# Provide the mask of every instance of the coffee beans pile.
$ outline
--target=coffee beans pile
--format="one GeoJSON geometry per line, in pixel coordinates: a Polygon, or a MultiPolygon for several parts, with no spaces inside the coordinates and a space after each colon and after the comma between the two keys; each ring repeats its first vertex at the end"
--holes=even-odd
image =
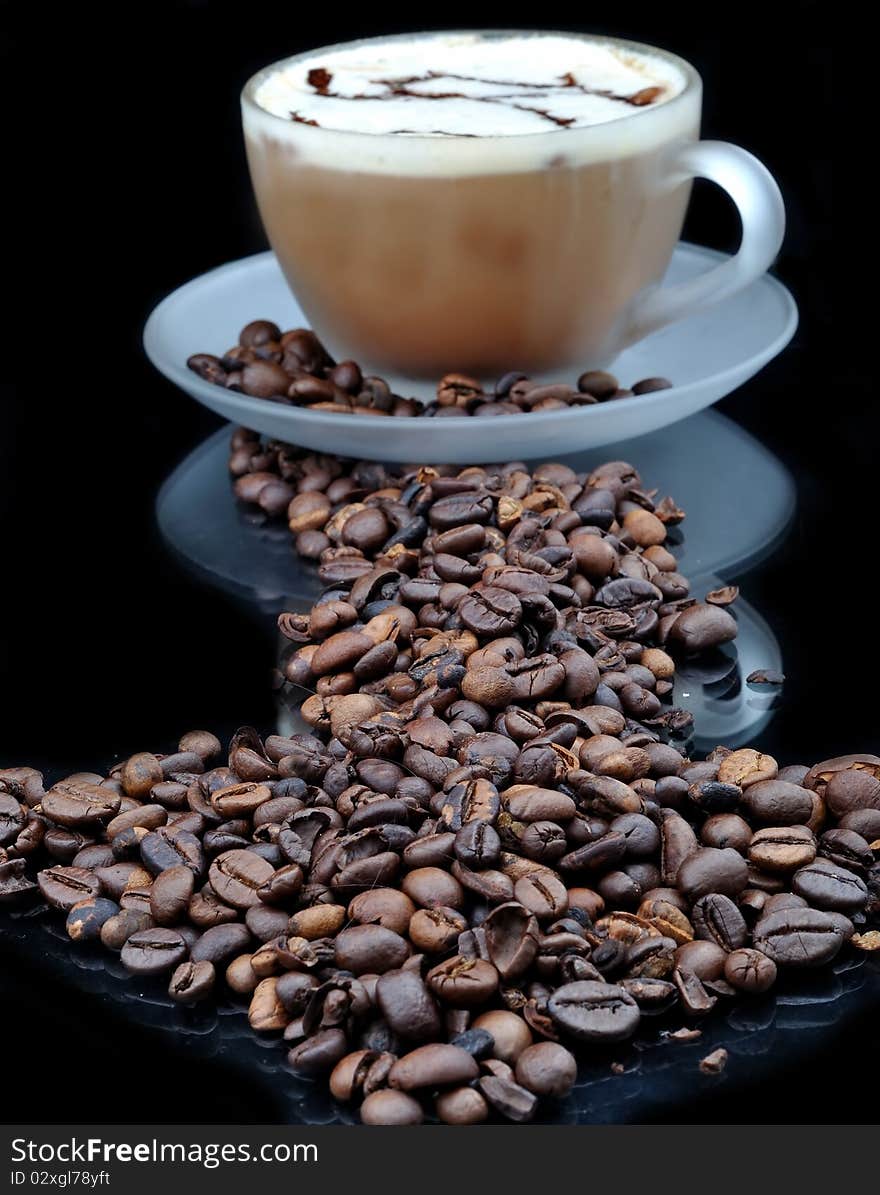
{"type": "MultiPolygon", "coordinates": [[[[134,976],[160,978],[172,1000],[187,1005],[210,997],[220,983],[248,1004],[251,1028],[283,1037],[294,1072],[327,1080],[334,1098],[358,1105],[363,1123],[529,1121],[543,1099],[563,1099],[577,1079],[576,1052],[601,1050],[634,1036],[645,1017],[675,1018],[679,1040],[719,1002],[770,990],[780,971],[829,964],[847,944],[868,952],[880,943],[880,757],[864,754],[786,768],[758,750],[719,748],[699,762],[664,740],[688,730],[690,716],[670,706],[675,653],[699,652],[734,638],[731,587],[695,602],[667,544],[667,527],[684,517],[671,500],[656,501],[630,464],[614,461],[582,476],[563,465],[390,469],[304,453],[237,430],[230,460],[237,496],[289,521],[300,554],[316,561],[325,588],[308,613],[282,613],[278,627],[293,646],[284,666],[287,681],[308,691],[300,711],[308,732],[287,737],[239,729],[224,755],[214,734],[191,731],[170,755],[141,752],[103,772],[80,772],[48,785],[32,767],[0,769],[0,903],[41,899],[62,914],[74,942],[101,942],[134,976]]],[[[708,1074],[724,1068],[718,1051],[703,1061],[708,1074]]]]}
{"type": "Polygon", "coordinates": [[[353,360],[336,363],[310,329],[282,330],[269,320],[255,320],[241,331],[238,344],[221,357],[205,353],[193,354],[186,365],[205,380],[253,397],[319,411],[371,416],[428,417],[513,415],[587,405],[668,389],[673,384],[665,378],[654,377],[638,381],[629,389],[621,387],[618,379],[606,371],[590,370],[581,374],[575,385],[539,383],[518,372],[509,372],[499,379],[490,393],[476,379],[457,373],[446,374],[438,384],[436,401],[426,405],[415,399],[395,395],[382,377],[365,375],[353,360]]]}
{"type": "MultiPolygon", "coordinates": [[[[512,710],[504,731],[487,730],[477,703],[463,699],[448,720],[427,709],[394,717],[372,693],[329,697],[313,734],[264,739],[247,727],[236,733],[223,760],[219,741],[206,731],[186,734],[170,756],[140,752],[104,773],[79,772],[44,788],[42,774],[27,766],[0,770],[0,902],[43,900],[62,915],[74,942],[101,942],[136,977],[159,977],[173,1000],[186,1004],[208,998],[220,982],[248,1003],[253,1030],[282,1036],[297,1074],[326,1077],[335,1099],[359,1103],[365,1124],[417,1124],[428,1112],[448,1124],[474,1124],[495,1115],[517,1122],[532,1119],[541,1098],[564,1098],[577,1078],[575,1055],[630,1039],[644,1018],[674,1014],[693,1023],[722,1001],[768,991],[780,970],[819,966],[833,960],[848,941],[865,951],[880,946],[867,921],[880,918],[880,757],[859,754],[786,769],[758,750],[717,748],[704,762],[691,762],[670,746],[647,741],[636,748],[570,712],[540,728],[512,710]]],[[[703,1068],[715,1072],[724,1062],[712,1054],[703,1068]]]]}
{"type": "Polygon", "coordinates": [[[738,625],[723,603],[695,600],[666,543],[667,529],[685,516],[673,501],[645,490],[637,471],[626,462],[611,462],[583,475],[559,463],[456,468],[390,467],[368,462],[347,463],[271,442],[263,443],[252,431],[235,430],[230,461],[236,496],[272,515],[286,515],[299,555],[317,561],[319,579],[328,587],[310,614],[284,616],[281,631],[303,646],[286,661],[286,678],[323,696],[360,691],[397,703],[426,704],[438,682],[450,707],[460,696],[485,707],[487,723],[509,704],[539,721],[558,710],[581,707],[594,726],[625,737],[688,733],[693,716],[668,704],[675,667],[672,653],[700,653],[734,639],[738,625]],[[437,683],[433,661],[442,656],[443,667],[437,683]],[[386,630],[403,618],[406,631],[386,630]]]}

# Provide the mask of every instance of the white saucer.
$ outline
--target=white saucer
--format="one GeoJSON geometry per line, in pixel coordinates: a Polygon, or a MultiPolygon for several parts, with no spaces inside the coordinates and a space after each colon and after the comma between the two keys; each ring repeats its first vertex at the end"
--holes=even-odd
{"type": "MultiPolygon", "coordinates": [[[[281,440],[339,455],[406,462],[424,459],[461,464],[550,457],[642,435],[673,423],[720,400],[750,378],[786,346],[797,327],[797,308],[791,295],[781,283],[767,274],[738,294],[696,316],[659,331],[624,352],[611,366],[624,386],[649,376],[665,376],[676,382],[672,389],[592,406],[518,416],[442,418],[377,418],[312,411],[251,398],[202,380],[185,366],[189,356],[200,351],[221,354],[237,341],[239,330],[254,318],[272,319],[283,328],[307,326],[307,320],[290,292],[272,253],[267,252],[229,263],[178,288],[154,309],[144,329],[144,345],[151,362],[168,378],[202,404],[230,420],[281,440]]],[[[680,282],[706,271],[726,256],[715,251],[681,242],[676,250],[665,281],[680,282]]],[[[394,380],[397,393],[419,394],[419,384],[406,385],[394,380]]],[[[560,375],[551,380],[574,380],[560,375]]]]}

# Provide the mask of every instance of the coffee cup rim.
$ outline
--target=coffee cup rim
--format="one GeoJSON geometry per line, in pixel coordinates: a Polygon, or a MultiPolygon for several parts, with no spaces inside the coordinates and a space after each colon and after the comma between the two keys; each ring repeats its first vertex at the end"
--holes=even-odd
{"type": "MultiPolygon", "coordinates": [[[[569,139],[582,141],[608,134],[607,129],[626,125],[629,129],[636,118],[645,122],[662,114],[668,117],[692,101],[694,92],[702,92],[702,79],[695,67],[679,55],[647,43],[634,40],[567,30],[446,29],[383,35],[355,39],[312,48],[278,60],[263,67],[247,80],[240,93],[242,109],[288,132],[295,129],[297,138],[315,143],[322,138],[340,145],[348,139],[349,144],[372,145],[384,141],[403,147],[409,145],[423,151],[426,146],[473,146],[482,142],[511,143],[520,146],[538,145],[565,133],[569,139]],[[325,51],[329,53],[374,44],[395,41],[463,36],[468,34],[488,38],[517,37],[561,37],[623,48],[628,51],[661,58],[675,66],[683,75],[685,83],[680,92],[660,105],[637,108],[612,120],[573,128],[545,130],[538,132],[488,135],[475,138],[416,133],[398,134],[365,130],[327,128],[292,121],[261,106],[255,98],[257,90],[264,80],[282,68],[325,51]]],[[[405,154],[405,150],[399,147],[397,152],[405,154]]]]}

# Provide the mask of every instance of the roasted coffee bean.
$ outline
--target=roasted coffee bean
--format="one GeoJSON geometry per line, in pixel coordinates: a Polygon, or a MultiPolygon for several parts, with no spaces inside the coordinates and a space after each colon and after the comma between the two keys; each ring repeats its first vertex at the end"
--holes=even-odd
{"type": "Polygon", "coordinates": [[[379,925],[361,925],[344,929],[335,940],[335,953],[336,965],[357,975],[365,973],[381,974],[402,967],[409,954],[409,948],[405,939],[398,934],[379,925]]]}
{"type": "Polygon", "coordinates": [[[461,913],[454,909],[439,906],[415,911],[408,924],[408,935],[412,943],[417,949],[430,954],[444,953],[453,947],[458,940],[459,935],[467,929],[468,921],[461,913]]]}
{"type": "Polygon", "coordinates": [[[275,994],[288,1014],[292,1016],[301,1015],[305,1010],[312,996],[313,991],[319,986],[319,980],[313,975],[298,971],[284,973],[277,978],[275,986],[275,994]]]}
{"type": "Polygon", "coordinates": [[[440,1043],[434,1043],[419,1047],[398,1060],[391,1069],[388,1082],[392,1088],[407,1092],[420,1089],[457,1086],[476,1080],[479,1074],[478,1064],[468,1052],[456,1046],[440,1043]]]}
{"type": "Polygon", "coordinates": [[[577,848],[563,856],[558,863],[559,869],[565,873],[577,873],[586,871],[601,872],[624,859],[626,852],[626,840],[623,835],[615,832],[609,832],[596,841],[577,848]]]}
{"type": "Polygon", "coordinates": [[[195,962],[191,961],[182,963],[175,970],[170,981],[168,992],[171,999],[179,1003],[190,1004],[208,998],[212,993],[214,987],[216,975],[213,963],[205,960],[195,962]]]}
{"type": "Polygon", "coordinates": [[[175,930],[164,928],[142,930],[133,934],[126,941],[121,952],[121,961],[128,970],[137,975],[154,975],[173,970],[183,961],[187,953],[187,946],[182,936],[175,930]]]}
{"type": "Polygon", "coordinates": [[[518,879],[514,886],[514,899],[541,921],[549,921],[562,916],[568,906],[568,892],[562,881],[552,872],[535,871],[518,879]]]}
{"type": "Polygon", "coordinates": [[[573,799],[562,792],[557,792],[551,789],[539,789],[527,784],[519,784],[503,793],[503,803],[509,814],[515,821],[532,822],[540,821],[561,822],[569,821],[577,813],[573,799]]]}
{"type": "Polygon", "coordinates": [[[494,1039],[491,1033],[484,1029],[468,1029],[452,1038],[451,1043],[465,1050],[479,1061],[489,1056],[492,1052],[494,1045],[494,1039]]]}
{"type": "Polygon", "coordinates": [[[179,830],[173,826],[163,826],[147,834],[140,842],[140,855],[145,867],[155,876],[168,868],[180,865],[188,866],[197,876],[202,874],[204,867],[204,856],[201,843],[195,835],[183,830],[179,830]]]}
{"type": "Polygon", "coordinates": [[[431,506],[428,516],[428,520],[431,526],[442,531],[457,527],[464,523],[474,523],[485,524],[490,521],[493,511],[493,501],[488,495],[482,496],[473,492],[462,492],[441,498],[431,506]]]}
{"type": "Polygon", "coordinates": [[[825,799],[831,812],[836,816],[840,817],[855,810],[866,809],[880,810],[880,766],[875,765],[867,767],[854,766],[832,773],[825,787],[825,799]]]}
{"type": "Polygon", "coordinates": [[[736,814],[717,814],[710,817],[704,822],[700,832],[700,841],[705,846],[720,848],[730,847],[741,853],[746,852],[753,838],[752,829],[744,818],[736,814]]]}
{"type": "Polygon", "coordinates": [[[688,653],[702,652],[730,641],[736,637],[738,629],[736,621],[725,609],[716,606],[697,603],[688,607],[678,614],[669,631],[669,639],[688,653]]]}
{"type": "Polygon", "coordinates": [[[490,1075],[485,1075],[479,1081],[480,1090],[490,1104],[507,1119],[517,1123],[527,1122],[534,1117],[538,1102],[535,1094],[511,1080],[490,1075]]]}
{"type": "Polygon", "coordinates": [[[523,825],[522,831],[518,835],[519,851],[528,858],[552,866],[567,850],[567,839],[562,827],[551,821],[539,821],[523,825]]]}
{"type": "Polygon", "coordinates": [[[488,636],[508,635],[519,623],[522,617],[522,606],[516,595],[505,588],[491,585],[475,585],[457,607],[457,614],[463,624],[477,635],[488,636]]]}
{"type": "Polygon", "coordinates": [[[537,920],[526,907],[517,902],[506,902],[495,908],[485,921],[486,944],[490,960],[504,980],[509,980],[526,971],[537,955],[539,934],[537,920]]]}
{"type": "MultiPolygon", "coordinates": [[[[287,1057],[288,1064],[297,1074],[313,1076],[332,1071],[345,1055],[347,1051],[347,1044],[344,1032],[337,1028],[329,1028],[320,1030],[289,1051],[287,1057]]],[[[363,1123],[372,1123],[366,1118],[362,1109],[363,1123]]]]}
{"type": "Polygon", "coordinates": [[[68,781],[58,783],[45,793],[41,802],[43,813],[52,821],[65,827],[79,828],[110,820],[119,811],[121,796],[108,789],[87,783],[72,783],[68,781]]]}
{"type": "Polygon", "coordinates": [[[808,825],[813,812],[813,797],[808,789],[781,779],[771,779],[752,784],[744,791],[743,802],[749,817],[765,825],[776,826],[808,825]]]}
{"type": "Polygon", "coordinates": [[[376,996],[379,1007],[392,1031],[404,1041],[430,1041],[440,1036],[441,1022],[437,1006],[428,988],[419,975],[407,970],[388,971],[381,976],[376,986],[376,996]]]}
{"type": "Polygon", "coordinates": [[[807,902],[801,897],[792,893],[785,892],[769,895],[765,895],[762,911],[769,915],[770,913],[784,909],[799,908],[803,908],[807,907],[807,902]]]}
{"type": "Polygon", "coordinates": [[[72,907],[67,916],[66,927],[68,936],[75,941],[95,941],[100,937],[103,926],[113,917],[119,913],[119,907],[114,901],[101,897],[91,897],[79,902],[72,907]]]}
{"type": "Polygon", "coordinates": [[[209,759],[220,754],[222,747],[219,739],[211,733],[206,731],[197,730],[188,732],[181,737],[178,747],[181,752],[192,752],[205,760],[209,759]]]}
{"type": "Polygon", "coordinates": [[[753,929],[754,946],[779,966],[806,967],[818,966],[830,961],[839,953],[844,941],[844,932],[839,922],[832,913],[814,909],[797,907],[778,910],[762,917],[753,929]]]}
{"type": "Polygon", "coordinates": [[[672,1006],[677,998],[677,989],[675,984],[667,980],[656,978],[625,978],[620,981],[620,985],[634,1000],[643,1014],[656,1014],[664,1012],[672,1006]]]}
{"type": "Polygon", "coordinates": [[[434,866],[417,867],[403,878],[402,888],[406,895],[417,905],[427,908],[449,907],[458,908],[463,904],[464,894],[461,885],[454,877],[434,866]]]}
{"type": "Polygon", "coordinates": [[[664,936],[671,938],[678,944],[693,940],[694,930],[692,923],[677,905],[659,894],[644,900],[638,910],[638,916],[648,921],[664,936]]]}
{"type": "MultiPolygon", "coordinates": [[[[292,936],[301,937],[308,941],[312,941],[334,936],[346,922],[346,911],[342,905],[321,903],[302,909],[290,917],[288,930],[292,936]]],[[[395,924],[376,918],[374,923],[381,924],[400,933],[395,924]]],[[[390,892],[388,889],[375,889],[376,893],[390,892]]]]}
{"type": "Polygon", "coordinates": [[[751,748],[742,748],[729,754],[720,762],[717,779],[720,783],[737,785],[742,791],[754,783],[775,778],[779,772],[776,760],[751,748]]]}
{"type": "Polygon", "coordinates": [[[481,868],[492,867],[498,862],[501,852],[501,841],[497,832],[492,825],[484,821],[474,820],[466,823],[456,834],[454,842],[455,855],[461,863],[470,868],[481,868]]]}
{"type": "Polygon", "coordinates": [[[869,871],[874,863],[873,852],[869,843],[863,836],[851,829],[843,828],[829,830],[822,834],[819,844],[819,852],[822,857],[839,866],[861,873],[869,871]]]}
{"type": "Polygon", "coordinates": [[[122,909],[102,924],[100,932],[100,939],[104,947],[118,953],[132,935],[140,931],[152,928],[153,924],[152,919],[149,914],[129,909],[122,909]]]}
{"type": "Polygon", "coordinates": [[[811,863],[815,859],[817,846],[813,833],[805,826],[793,825],[776,828],[765,828],[757,831],[751,838],[748,849],[748,857],[751,862],[763,870],[774,873],[788,874],[811,863]]]}
{"type": "Polygon", "coordinates": [[[715,943],[726,951],[731,951],[744,946],[748,935],[747,925],[741,912],[729,897],[716,893],[712,893],[699,898],[694,904],[692,912],[692,923],[697,937],[715,943]]]}
{"type": "Polygon", "coordinates": [[[449,959],[430,970],[427,975],[427,984],[432,993],[446,1005],[465,1008],[483,1005],[493,995],[499,985],[499,973],[494,965],[480,958],[471,958],[458,955],[449,959]]]}
{"type": "Polygon", "coordinates": [[[548,1002],[548,1011],[555,1025],[564,1033],[576,1040],[590,1042],[615,1042],[632,1036],[639,1024],[639,1009],[634,999],[622,988],[617,985],[592,981],[581,981],[564,985],[556,990],[548,1002]]]}
{"type": "Polygon", "coordinates": [[[362,1122],[367,1125],[399,1126],[421,1124],[424,1117],[422,1108],[418,1101],[404,1092],[390,1089],[382,1089],[368,1095],[361,1106],[360,1113],[362,1122]]]}
{"type": "Polygon", "coordinates": [[[303,884],[303,871],[297,864],[290,864],[283,867],[278,868],[268,880],[258,888],[257,893],[260,900],[268,904],[289,905],[298,894],[303,884]]]}
{"type": "Polygon", "coordinates": [[[708,780],[698,783],[692,784],[688,791],[689,797],[700,810],[710,815],[733,812],[738,806],[743,793],[738,785],[721,783],[717,780],[708,780]]]}
{"type": "Polygon", "coordinates": [[[713,939],[705,940],[696,940],[682,944],[676,948],[674,958],[677,969],[695,975],[704,982],[718,979],[722,975],[727,951],[713,939]]]}
{"type": "MultiPolygon", "coordinates": [[[[667,530],[684,516],[670,499],[658,499],[627,462],[609,462],[587,476],[561,464],[454,469],[341,462],[240,431],[233,434],[231,469],[237,494],[268,518],[286,511],[299,550],[316,559],[327,590],[307,614],[284,614],[278,628],[292,646],[280,672],[313,693],[299,702],[309,734],[261,738],[247,726],[235,734],[225,765],[204,770],[221,745],[210,735],[185,736],[172,756],[139,752],[110,773],[74,773],[45,797],[41,774],[25,768],[0,771],[0,831],[15,857],[0,859],[0,884],[22,884],[26,851],[88,878],[72,903],[118,902],[122,907],[99,928],[103,942],[141,956],[137,935],[171,934],[185,976],[217,961],[231,990],[250,997],[249,1020],[255,1031],[283,1033],[293,1065],[305,1073],[331,1072],[334,1094],[373,1101],[409,1044],[461,1050],[482,1064],[416,1085],[441,1118],[464,1124],[498,1114],[525,1120],[547,1082],[514,1071],[518,1059],[567,1035],[609,1040],[632,1033],[640,1015],[679,1005],[693,1017],[749,986],[757,991],[778,956],[795,965],[831,956],[852,935],[869,944],[880,892],[871,828],[880,758],[857,755],[789,769],[751,748],[718,748],[701,762],[656,739],[689,730],[689,715],[668,705],[677,655],[716,645],[736,631],[722,592],[695,603],[668,547],[667,530]],[[83,808],[94,787],[102,816],[83,808]],[[787,885],[809,889],[811,907],[787,885]]],[[[259,362],[290,369],[293,399],[388,414],[413,407],[348,362],[337,371],[312,334],[271,329],[218,363],[238,386],[259,362]]],[[[517,412],[572,401],[568,389],[517,378],[504,383],[503,402],[517,412]]],[[[481,409],[493,402],[471,378],[445,378],[434,411],[481,409]]],[[[689,681],[719,674],[709,659],[687,664],[689,681]]],[[[394,1086],[386,1119],[422,1117],[422,1105],[394,1114],[394,1086]]]]}
{"type": "MultiPolygon", "coordinates": [[[[403,893],[393,888],[380,888],[367,891],[356,896],[348,906],[348,915],[351,920],[360,924],[378,924],[401,935],[406,935],[416,910],[414,903],[403,893]]],[[[336,928],[341,928],[342,921],[336,928]]]]}
{"type": "Polygon", "coordinates": [[[218,855],[209,868],[209,879],[213,890],[220,899],[235,908],[246,909],[260,902],[259,889],[271,879],[274,870],[271,865],[250,850],[231,850],[218,855]]]}
{"type": "Polygon", "coordinates": [[[739,991],[751,994],[758,994],[769,990],[776,981],[777,969],[775,962],[765,954],[758,950],[742,948],[731,952],[725,961],[724,976],[731,985],[739,991]]]}
{"type": "Polygon", "coordinates": [[[467,1125],[483,1123],[489,1116],[489,1104],[480,1092],[471,1087],[463,1086],[440,1093],[436,1098],[435,1107],[438,1119],[444,1124],[453,1125],[467,1125]]]}
{"type": "MultiPolygon", "coordinates": [[[[253,936],[259,941],[268,941],[282,933],[286,930],[288,923],[288,913],[280,909],[271,908],[261,902],[248,908],[245,914],[245,923],[253,936]]],[[[220,905],[232,914],[230,920],[235,920],[237,915],[235,909],[220,905]]],[[[190,918],[194,920],[192,902],[190,909],[190,918]]],[[[216,924],[217,920],[211,919],[206,924],[216,924]]],[[[224,916],[220,920],[228,920],[224,916]]]]}
{"type": "Polygon", "coordinates": [[[577,1064],[573,1055],[561,1045],[553,1042],[541,1042],[525,1049],[517,1058],[515,1071],[517,1082],[536,1095],[564,1099],[570,1092],[577,1078],[577,1064]]]}
{"type": "Polygon", "coordinates": [[[880,839],[880,809],[872,809],[868,808],[852,810],[840,819],[841,828],[855,832],[870,843],[880,839]]]}
{"type": "Polygon", "coordinates": [[[707,990],[703,982],[695,972],[677,967],[673,973],[673,981],[677,989],[680,1003],[685,1013],[691,1016],[702,1016],[710,1012],[717,1002],[717,998],[711,995],[707,990]]]}
{"type": "Polygon", "coordinates": [[[848,913],[857,912],[864,907],[868,899],[868,890],[863,880],[853,872],[824,859],[817,859],[796,872],[791,881],[793,891],[804,898],[812,907],[848,913]]]}
{"type": "Polygon", "coordinates": [[[155,923],[162,926],[175,925],[186,916],[194,890],[195,878],[191,869],[184,865],[177,865],[162,872],[156,877],[150,888],[150,912],[155,923]]]}
{"type": "Polygon", "coordinates": [[[246,926],[236,923],[215,925],[206,929],[191,950],[190,957],[193,962],[208,961],[216,965],[226,962],[246,949],[250,944],[251,936],[246,926]]]}
{"type": "Polygon", "coordinates": [[[513,1067],[521,1053],[532,1044],[533,1039],[532,1034],[523,1018],[510,1010],[491,1010],[478,1017],[473,1023],[473,1029],[486,1031],[492,1036],[493,1042],[492,1056],[513,1067]]]}
{"type": "MultiPolygon", "coordinates": [[[[146,829],[156,829],[160,826],[164,826],[169,818],[164,805],[138,805],[133,809],[128,809],[112,818],[106,825],[106,835],[110,840],[115,839],[117,835],[135,826],[141,826],[146,829]]],[[[153,797],[156,790],[163,788],[162,784],[154,784],[150,792],[153,797]]],[[[181,785],[185,796],[187,790],[181,785]]]]}
{"type": "Polygon", "coordinates": [[[748,885],[748,868],[744,859],[732,848],[721,849],[702,846],[686,858],[677,871],[676,881],[679,888],[688,899],[695,901],[710,893],[719,893],[729,896],[737,896],[748,885]]]}
{"type": "Polygon", "coordinates": [[[237,995],[252,995],[261,979],[253,970],[250,963],[251,957],[248,953],[237,957],[226,967],[225,974],[226,985],[237,995]]]}
{"type": "Polygon", "coordinates": [[[100,893],[100,883],[93,873],[82,868],[58,866],[37,873],[37,880],[41,894],[50,906],[68,914],[77,903],[90,898],[98,897],[100,893]]]}

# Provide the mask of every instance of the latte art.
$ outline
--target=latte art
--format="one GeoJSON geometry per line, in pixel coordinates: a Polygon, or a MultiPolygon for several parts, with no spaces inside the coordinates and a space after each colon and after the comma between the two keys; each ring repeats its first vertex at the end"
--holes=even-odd
{"type": "Polygon", "coordinates": [[[680,94],[686,82],[682,72],[668,60],[609,43],[555,35],[492,36],[465,34],[392,39],[327,50],[279,65],[262,80],[253,97],[263,110],[298,123],[340,131],[380,134],[461,137],[499,137],[587,127],[628,117],[644,108],[660,105],[680,94]]]}

